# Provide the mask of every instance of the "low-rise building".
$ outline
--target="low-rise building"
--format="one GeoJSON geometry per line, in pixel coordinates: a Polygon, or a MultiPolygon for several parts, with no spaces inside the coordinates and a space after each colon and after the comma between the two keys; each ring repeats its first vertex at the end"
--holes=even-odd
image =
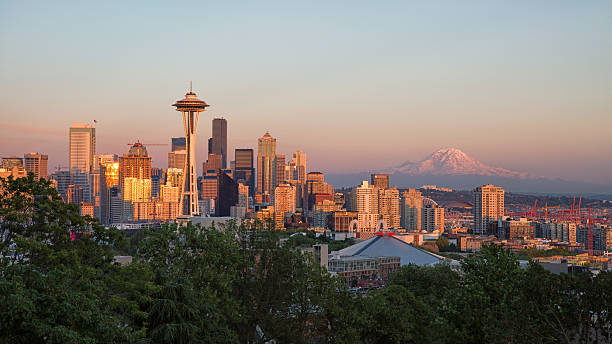
{"type": "Polygon", "coordinates": [[[374,279],[387,280],[391,273],[397,271],[400,267],[400,257],[395,256],[391,257],[373,257],[357,255],[356,256],[340,257],[333,257],[329,260],[328,269],[330,272],[338,274],[340,277],[344,278],[347,283],[362,279],[374,279]]]}

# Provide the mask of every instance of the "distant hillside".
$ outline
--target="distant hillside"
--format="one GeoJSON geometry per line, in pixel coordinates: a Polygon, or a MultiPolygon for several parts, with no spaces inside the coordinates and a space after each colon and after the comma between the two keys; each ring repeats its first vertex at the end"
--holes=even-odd
{"type": "MultiPolygon", "coordinates": [[[[503,187],[506,191],[520,193],[536,194],[538,193],[550,195],[555,194],[599,195],[604,196],[603,199],[609,199],[604,195],[612,195],[612,185],[604,185],[584,182],[572,181],[568,181],[559,179],[531,178],[512,178],[496,176],[470,175],[418,175],[390,174],[390,185],[403,188],[410,187],[419,187],[422,185],[434,184],[439,186],[462,190],[471,190],[478,186],[486,184],[492,184],[503,187]]],[[[330,174],[325,176],[326,181],[330,182],[335,187],[352,187],[358,185],[361,180],[370,180],[370,173],[366,172],[361,173],[339,174],[330,174]]]]}
{"type": "MultiPolygon", "coordinates": [[[[491,184],[502,187],[509,192],[537,194],[565,194],[600,195],[602,199],[612,199],[612,185],[603,185],[594,183],[537,177],[523,172],[519,172],[497,167],[493,167],[481,162],[456,148],[444,148],[438,150],[419,162],[406,162],[398,166],[371,172],[378,173],[386,173],[390,175],[390,184],[399,187],[418,187],[422,185],[431,184],[462,190],[471,190],[480,185],[491,184]]],[[[358,185],[361,180],[369,180],[370,172],[358,172],[326,175],[326,180],[336,187],[350,187],[358,185]]]]}

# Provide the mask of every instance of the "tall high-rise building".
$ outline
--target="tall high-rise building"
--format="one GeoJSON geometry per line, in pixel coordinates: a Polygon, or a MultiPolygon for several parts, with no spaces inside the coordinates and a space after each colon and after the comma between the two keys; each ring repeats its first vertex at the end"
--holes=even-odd
{"type": "Polygon", "coordinates": [[[379,188],[379,212],[382,218],[386,223],[388,228],[395,229],[400,229],[400,219],[401,218],[400,211],[400,200],[399,191],[395,188],[379,188]]]}
{"type": "Polygon", "coordinates": [[[102,224],[108,224],[112,223],[111,215],[112,197],[113,189],[114,187],[118,193],[119,189],[119,163],[111,160],[112,161],[101,161],[99,165],[100,181],[100,219],[102,224]]]}
{"type": "Polygon", "coordinates": [[[289,179],[297,180],[304,184],[306,182],[307,164],[306,154],[299,150],[293,154],[293,157],[289,165],[292,167],[293,176],[289,179]]]}
{"type": "Polygon", "coordinates": [[[183,173],[183,169],[173,168],[175,169],[170,168],[166,170],[166,185],[169,185],[179,187],[181,186],[181,184],[183,173]]]}
{"type": "Polygon", "coordinates": [[[177,168],[182,170],[185,169],[186,151],[186,137],[176,137],[171,139],[172,147],[170,152],[168,154],[168,168],[177,168]]]}
{"type": "Polygon", "coordinates": [[[58,192],[65,202],[67,202],[67,194],[68,188],[71,183],[71,175],[70,171],[64,170],[57,170],[51,174],[51,179],[55,181],[58,192]]]}
{"type": "Polygon", "coordinates": [[[168,168],[181,169],[181,170],[185,169],[186,153],[187,155],[186,150],[175,150],[177,151],[168,152],[168,168]]]}
{"type": "Polygon", "coordinates": [[[423,206],[421,211],[422,225],[422,230],[430,232],[438,231],[440,234],[444,232],[444,208],[434,204],[423,206]]]}
{"type": "Polygon", "coordinates": [[[385,189],[389,188],[389,175],[387,174],[371,174],[371,184],[381,189],[385,189]]]}
{"type": "Polygon", "coordinates": [[[165,180],[165,176],[164,169],[160,168],[153,168],[152,166],[151,170],[152,190],[152,197],[155,198],[161,197],[160,196],[161,185],[164,183],[161,181],[165,180]]]}
{"type": "Polygon", "coordinates": [[[205,102],[197,98],[196,94],[192,92],[190,87],[190,91],[186,94],[184,99],[177,101],[172,105],[176,107],[176,110],[182,113],[186,140],[186,159],[182,184],[180,208],[179,212],[181,216],[196,216],[200,215],[199,208],[195,161],[196,132],[197,124],[200,112],[204,112],[209,105],[205,102]]]}
{"type": "Polygon", "coordinates": [[[228,170],[218,170],[217,179],[218,184],[217,191],[217,195],[215,203],[215,216],[230,216],[231,207],[237,205],[239,201],[239,190],[238,185],[230,175],[226,171],[228,170]]]}
{"type": "Polygon", "coordinates": [[[138,142],[132,146],[127,154],[119,158],[119,184],[122,191],[125,178],[151,179],[151,157],[149,157],[145,146],[138,142]]]}
{"type": "Polygon", "coordinates": [[[267,131],[264,136],[258,139],[257,173],[257,191],[262,194],[272,195],[274,188],[274,178],[276,170],[276,166],[275,162],[276,158],[276,139],[271,136],[267,131]]]}
{"type": "Polygon", "coordinates": [[[227,166],[227,120],[223,118],[214,118],[212,122],[212,134],[211,149],[213,150],[208,152],[217,154],[221,156],[221,168],[226,170],[227,166]]]}
{"type": "Polygon", "coordinates": [[[83,173],[88,173],[94,169],[95,161],[94,162],[95,152],[95,127],[91,125],[80,123],[73,123],[69,131],[69,165],[70,171],[77,169],[83,173]]]}
{"type": "Polygon", "coordinates": [[[145,179],[129,177],[126,177],[124,181],[123,194],[123,201],[129,201],[133,203],[140,202],[146,202],[151,200],[151,192],[152,190],[151,179],[145,179]]]}
{"type": "Polygon", "coordinates": [[[175,138],[171,138],[171,150],[172,152],[179,151],[185,151],[186,149],[186,138],[184,137],[173,137],[175,138]]]}
{"type": "Polygon", "coordinates": [[[421,193],[421,192],[415,189],[409,189],[402,193],[401,204],[401,217],[400,226],[405,229],[411,231],[420,231],[422,228],[422,211],[424,198],[421,193]]]}
{"type": "Polygon", "coordinates": [[[24,154],[24,167],[28,173],[33,173],[36,179],[47,178],[48,174],[48,157],[49,156],[34,152],[24,154]]]}
{"type": "Polygon", "coordinates": [[[277,186],[285,183],[285,155],[276,155],[275,158],[275,173],[274,184],[275,188],[277,186]]]}
{"type": "Polygon", "coordinates": [[[141,202],[147,202],[151,200],[152,187],[151,170],[151,157],[149,157],[145,146],[138,142],[132,146],[127,154],[119,158],[119,183],[122,194],[123,205],[122,218],[125,221],[134,221],[134,203],[141,202]]]}
{"type": "Polygon", "coordinates": [[[379,188],[369,184],[367,181],[362,181],[361,185],[351,190],[351,196],[352,200],[351,204],[354,209],[350,209],[358,213],[359,230],[369,231],[373,231],[377,229],[379,218],[380,220],[379,209],[379,188]]]}
{"type": "Polygon", "coordinates": [[[489,223],[497,221],[500,217],[504,216],[504,192],[503,188],[489,184],[480,186],[473,190],[474,218],[474,223],[473,234],[485,235],[488,230],[489,223]]]}
{"type": "Polygon", "coordinates": [[[254,198],[255,186],[255,170],[253,166],[253,149],[235,149],[235,169],[234,174],[235,180],[239,182],[242,180],[245,186],[248,186],[249,190],[249,195],[254,198]]]}
{"type": "Polygon", "coordinates": [[[204,175],[207,171],[213,170],[216,171],[223,168],[222,165],[222,156],[219,154],[210,153],[209,152],[207,161],[203,163],[203,171],[204,175]]]}
{"type": "Polygon", "coordinates": [[[295,213],[296,204],[295,203],[295,193],[296,191],[294,186],[287,184],[282,184],[275,187],[274,202],[274,206],[275,212],[280,214],[291,213],[295,213]]]}
{"type": "Polygon", "coordinates": [[[326,196],[322,196],[317,197],[317,195],[329,195],[329,199],[333,199],[334,191],[332,185],[324,181],[324,174],[320,172],[309,172],[306,177],[306,183],[303,194],[304,198],[302,202],[304,207],[308,210],[312,210],[318,199],[320,200],[328,198],[326,196]]]}
{"type": "Polygon", "coordinates": [[[70,185],[68,186],[67,195],[67,203],[80,205],[79,204],[84,201],[83,200],[83,188],[82,186],[74,185],[70,185]]]}
{"type": "Polygon", "coordinates": [[[95,165],[94,170],[99,170],[101,169],[101,165],[115,163],[113,162],[118,162],[119,158],[118,155],[114,154],[97,154],[95,158],[95,165]]]}
{"type": "Polygon", "coordinates": [[[235,149],[235,166],[236,170],[241,169],[249,169],[253,168],[253,149],[235,149]]]}
{"type": "Polygon", "coordinates": [[[357,187],[352,189],[352,193],[351,196],[353,200],[353,209],[350,210],[360,213],[379,214],[379,194],[378,196],[379,189],[372,185],[371,185],[366,181],[362,181],[361,185],[357,187]]]}
{"type": "Polygon", "coordinates": [[[249,205],[249,186],[245,185],[241,183],[238,183],[238,206],[243,208],[248,209],[249,205]]]}
{"type": "Polygon", "coordinates": [[[199,200],[205,200],[216,199],[218,191],[218,180],[217,176],[218,170],[213,171],[208,171],[201,177],[200,182],[200,189],[199,200]]]}

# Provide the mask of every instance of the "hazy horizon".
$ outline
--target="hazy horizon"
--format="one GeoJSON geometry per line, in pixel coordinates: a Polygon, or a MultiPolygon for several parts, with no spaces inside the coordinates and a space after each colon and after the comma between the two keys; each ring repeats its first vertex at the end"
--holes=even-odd
{"type": "Polygon", "coordinates": [[[168,143],[168,146],[147,146],[155,167],[166,167],[170,138],[183,135],[182,120],[171,104],[185,94],[192,79],[195,93],[212,106],[200,116],[197,145],[197,167],[206,159],[206,141],[211,134],[211,118],[224,116],[228,121],[228,166],[236,148],[253,148],[266,130],[277,139],[277,152],[288,156],[299,149],[307,154],[309,169],[330,173],[348,173],[382,169],[422,159],[441,147],[456,147],[488,165],[554,178],[612,184],[612,11],[612,2],[602,1],[552,3],[480,1],[463,2],[416,3],[392,2],[381,4],[346,2],[224,4],[179,3],[179,7],[153,3],[5,2],[0,5],[0,156],[38,151],[49,155],[49,171],[68,162],[68,129],[72,122],[92,123],[96,119],[97,154],[125,154],[130,142],[168,143]]]}

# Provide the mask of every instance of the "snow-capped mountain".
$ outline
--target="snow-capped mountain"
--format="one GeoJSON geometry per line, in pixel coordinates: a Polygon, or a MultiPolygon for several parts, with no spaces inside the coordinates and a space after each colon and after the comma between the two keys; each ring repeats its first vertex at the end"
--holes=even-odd
{"type": "Polygon", "coordinates": [[[527,173],[523,173],[501,168],[489,166],[471,157],[459,149],[455,148],[442,148],[428,156],[428,157],[418,162],[406,162],[399,166],[388,169],[384,172],[392,174],[423,175],[473,175],[496,176],[514,178],[525,178],[529,177],[527,173]]]}

